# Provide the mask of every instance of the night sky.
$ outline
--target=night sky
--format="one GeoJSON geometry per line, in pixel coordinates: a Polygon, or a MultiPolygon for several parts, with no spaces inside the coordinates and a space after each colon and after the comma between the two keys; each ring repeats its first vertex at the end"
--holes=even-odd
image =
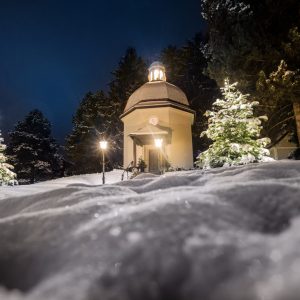
{"type": "Polygon", "coordinates": [[[86,92],[106,89],[111,77],[110,73],[117,65],[120,58],[129,46],[135,47],[140,55],[150,62],[157,59],[161,49],[171,44],[181,45],[204,28],[204,22],[201,17],[200,6],[200,0],[164,0],[160,1],[138,0],[87,0],[83,1],[75,0],[71,1],[57,0],[0,0],[0,128],[5,137],[17,121],[22,120],[29,111],[35,108],[40,109],[52,123],[53,135],[60,143],[64,143],[64,138],[71,130],[71,119],[80,101],[86,92]]]}

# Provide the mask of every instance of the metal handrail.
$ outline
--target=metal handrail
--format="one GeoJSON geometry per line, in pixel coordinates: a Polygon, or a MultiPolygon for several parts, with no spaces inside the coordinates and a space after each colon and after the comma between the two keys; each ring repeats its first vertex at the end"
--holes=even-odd
{"type": "Polygon", "coordinates": [[[126,171],[127,174],[127,180],[128,178],[128,174],[134,167],[134,163],[132,160],[127,167],[128,168],[122,169],[124,170],[121,176],[121,181],[125,180],[124,179],[124,175],[126,171]]]}

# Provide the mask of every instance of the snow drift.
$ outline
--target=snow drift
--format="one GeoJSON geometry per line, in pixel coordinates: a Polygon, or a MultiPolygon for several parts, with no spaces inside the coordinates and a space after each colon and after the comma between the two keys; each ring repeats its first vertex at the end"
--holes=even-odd
{"type": "Polygon", "coordinates": [[[0,298],[12,300],[20,299],[125,300],[263,300],[299,300],[300,290],[300,162],[285,161],[231,168],[224,168],[207,171],[193,171],[174,173],[162,177],[147,174],[132,180],[102,186],[87,176],[62,179],[26,187],[2,187],[0,205],[0,298]]]}

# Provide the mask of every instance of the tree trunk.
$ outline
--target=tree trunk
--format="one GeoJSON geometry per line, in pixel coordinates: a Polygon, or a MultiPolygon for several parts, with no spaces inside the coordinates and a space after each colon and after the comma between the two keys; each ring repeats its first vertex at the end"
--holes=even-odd
{"type": "Polygon", "coordinates": [[[300,102],[294,102],[293,105],[294,112],[296,125],[298,141],[298,148],[300,145],[300,102]]]}

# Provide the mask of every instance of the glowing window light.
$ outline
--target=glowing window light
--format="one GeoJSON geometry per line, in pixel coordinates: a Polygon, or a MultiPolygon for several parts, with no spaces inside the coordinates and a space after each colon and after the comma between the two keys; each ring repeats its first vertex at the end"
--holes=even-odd
{"type": "Polygon", "coordinates": [[[165,68],[162,63],[158,62],[153,62],[155,63],[152,63],[148,70],[149,70],[148,79],[150,82],[157,81],[166,81],[166,79],[165,68]]]}
{"type": "Polygon", "coordinates": [[[158,81],[156,80],[162,81],[164,77],[164,74],[162,70],[158,69],[154,69],[154,70],[150,72],[150,81],[158,81]]]}
{"type": "Polygon", "coordinates": [[[154,71],[154,80],[159,80],[159,71],[160,70],[156,69],[154,71]]]}
{"type": "Polygon", "coordinates": [[[163,143],[163,139],[159,138],[161,139],[154,139],[155,145],[155,147],[160,148],[162,148],[163,143]]]}

